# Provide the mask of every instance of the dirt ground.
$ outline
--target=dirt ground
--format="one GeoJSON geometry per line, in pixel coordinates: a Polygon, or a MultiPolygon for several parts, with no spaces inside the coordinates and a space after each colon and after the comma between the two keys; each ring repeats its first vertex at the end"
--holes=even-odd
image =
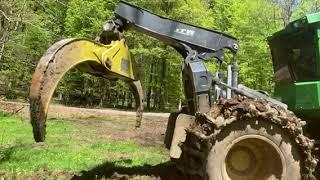
{"type": "MultiPolygon", "coordinates": [[[[166,128],[167,120],[169,116],[169,113],[144,113],[141,127],[137,129],[134,129],[136,113],[131,111],[123,111],[112,109],[88,109],[84,108],[68,107],[60,105],[50,105],[49,109],[48,118],[49,121],[61,121],[78,125],[85,127],[100,127],[102,126],[109,127],[102,130],[90,131],[86,132],[85,130],[81,133],[107,134],[106,139],[101,139],[101,141],[109,141],[114,140],[118,141],[130,139],[139,144],[150,146],[163,145],[163,142],[166,128]],[[104,121],[109,118],[113,119],[109,121],[104,121]]],[[[10,112],[16,113],[29,120],[29,106],[27,103],[23,103],[0,101],[0,110],[10,112]]],[[[84,141],[90,141],[90,139],[81,139],[84,141]]]]}
{"type": "MultiPolygon", "coordinates": [[[[87,109],[83,108],[67,107],[59,105],[50,105],[49,110],[48,121],[62,121],[66,123],[71,123],[81,127],[100,127],[95,130],[91,130],[89,131],[84,129],[81,133],[100,134],[106,134],[107,136],[99,139],[95,139],[79,137],[81,141],[91,142],[92,141],[99,141],[104,142],[116,140],[116,141],[127,140],[129,139],[134,142],[145,146],[164,146],[163,143],[166,128],[167,120],[169,113],[144,113],[142,125],[139,129],[134,129],[136,112],[122,111],[111,109],[87,109]],[[101,128],[102,126],[109,128],[101,128]],[[111,118],[111,120],[105,120],[111,118]]],[[[111,164],[104,164],[94,169],[76,174],[72,174],[64,173],[60,174],[71,179],[170,179],[187,179],[175,167],[171,162],[167,162],[153,166],[146,166],[126,168],[122,168],[116,167],[111,164]]],[[[0,101],[0,109],[3,111],[17,113],[25,118],[29,119],[29,104],[12,102],[0,101]]],[[[52,174],[53,178],[60,175],[58,174],[52,174]]]]}

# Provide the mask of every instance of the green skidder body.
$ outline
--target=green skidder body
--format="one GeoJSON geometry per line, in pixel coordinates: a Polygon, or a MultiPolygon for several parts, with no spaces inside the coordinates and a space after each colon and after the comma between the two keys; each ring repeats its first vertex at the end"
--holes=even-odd
{"type": "Polygon", "coordinates": [[[319,58],[320,50],[320,43],[319,39],[320,35],[320,13],[314,13],[292,22],[284,29],[274,34],[268,40],[272,54],[275,82],[275,98],[287,104],[289,109],[293,111],[304,120],[313,120],[320,117],[320,56],[319,58]]]}

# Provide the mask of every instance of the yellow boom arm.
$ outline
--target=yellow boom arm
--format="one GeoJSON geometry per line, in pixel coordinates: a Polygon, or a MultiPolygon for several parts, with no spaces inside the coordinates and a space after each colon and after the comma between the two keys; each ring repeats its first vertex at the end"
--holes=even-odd
{"type": "Polygon", "coordinates": [[[124,39],[113,41],[108,45],[104,45],[88,39],[65,39],[56,43],[47,50],[40,60],[33,75],[30,90],[30,107],[31,123],[33,127],[33,132],[35,141],[40,142],[45,141],[47,112],[51,98],[57,85],[67,71],[68,71],[74,67],[76,67],[82,71],[90,74],[108,79],[121,79],[129,83],[134,95],[137,113],[136,127],[139,127],[141,123],[143,107],[143,96],[141,84],[135,74],[135,70],[130,54],[129,50],[124,39]]]}

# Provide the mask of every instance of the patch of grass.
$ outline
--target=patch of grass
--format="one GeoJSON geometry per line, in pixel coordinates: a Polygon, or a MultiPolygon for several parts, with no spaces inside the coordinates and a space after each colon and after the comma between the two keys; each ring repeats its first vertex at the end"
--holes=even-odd
{"type": "Polygon", "coordinates": [[[71,117],[57,114],[48,114],[47,118],[48,120],[63,119],[68,119],[71,117]]]}
{"type": "Polygon", "coordinates": [[[86,116],[82,116],[77,119],[87,119],[85,120],[89,119],[92,120],[107,121],[128,121],[128,118],[120,117],[104,116],[99,116],[90,115],[86,116]]]}
{"type": "MultiPolygon", "coordinates": [[[[22,121],[20,118],[10,114],[0,112],[0,178],[2,173],[9,174],[13,174],[21,176],[32,174],[41,174],[49,171],[54,172],[59,171],[75,173],[85,170],[86,171],[106,162],[114,162],[116,166],[129,167],[147,165],[155,165],[167,161],[168,159],[166,152],[162,147],[144,147],[129,141],[121,142],[84,142],[79,139],[79,136],[82,136],[81,129],[75,124],[58,121],[48,121],[47,124],[48,135],[46,143],[34,143],[31,125],[28,121],[22,121]],[[125,159],[129,161],[117,161],[120,159],[125,159]]],[[[103,135],[90,134],[86,137],[93,138],[98,138],[103,135]]]]}

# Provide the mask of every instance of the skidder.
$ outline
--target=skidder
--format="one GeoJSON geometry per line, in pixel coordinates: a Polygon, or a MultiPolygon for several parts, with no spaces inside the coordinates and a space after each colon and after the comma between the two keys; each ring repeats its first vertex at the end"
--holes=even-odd
{"type": "Polygon", "coordinates": [[[58,83],[66,72],[75,67],[83,72],[108,79],[120,79],[129,83],[134,94],[137,113],[137,120],[136,127],[140,126],[143,108],[143,92],[124,35],[130,28],[153,37],[173,47],[183,57],[182,66],[182,78],[187,106],[180,111],[171,114],[168,123],[165,140],[166,147],[170,148],[170,156],[180,170],[194,178],[217,180],[258,180],[263,179],[314,180],[318,162],[315,141],[308,138],[319,140],[320,120],[320,103],[319,98],[320,76],[319,55],[320,49],[319,32],[320,14],[313,14],[291,23],[283,30],[274,34],[268,41],[271,49],[275,74],[275,99],[265,93],[251,89],[238,83],[238,68],[236,55],[239,47],[236,38],[223,33],[180,22],[159,16],[149,11],[121,1],[115,11],[115,19],[107,22],[103,27],[103,31],[97,41],[85,39],[68,39],[62,40],[51,46],[40,60],[33,76],[30,92],[30,111],[35,141],[39,142],[45,141],[47,112],[51,97],[58,83]],[[215,72],[208,71],[205,62],[214,59],[220,68],[215,72]],[[225,61],[225,52],[227,48],[233,57],[230,61],[225,61]]]}

